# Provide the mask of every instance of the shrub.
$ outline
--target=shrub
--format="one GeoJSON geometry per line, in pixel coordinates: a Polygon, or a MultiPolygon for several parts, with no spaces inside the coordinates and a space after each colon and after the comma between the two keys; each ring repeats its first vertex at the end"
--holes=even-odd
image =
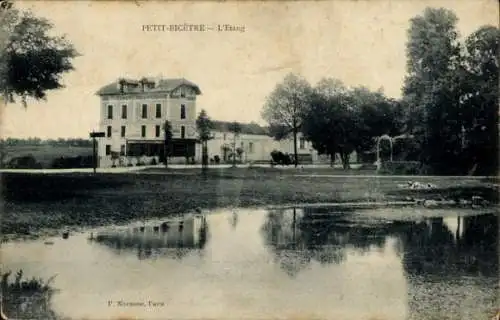
{"type": "Polygon", "coordinates": [[[133,164],[132,163],[128,163],[127,166],[128,167],[133,167],[133,164]]]}
{"type": "Polygon", "coordinates": [[[273,150],[270,154],[273,162],[275,163],[279,163],[280,160],[282,156],[282,153],[281,152],[277,150],[273,150]]]}
{"type": "Polygon", "coordinates": [[[157,161],[156,158],[153,157],[151,160],[150,164],[153,165],[157,165],[157,161]]]}
{"type": "Polygon", "coordinates": [[[52,168],[64,169],[75,168],[92,168],[93,166],[93,157],[91,156],[78,156],[74,157],[63,157],[57,158],[53,160],[50,166],[52,168]]]}
{"type": "Polygon", "coordinates": [[[417,175],[423,173],[422,167],[420,162],[416,161],[391,161],[393,162],[387,161],[389,162],[383,162],[381,168],[380,173],[386,174],[401,175],[417,175]]]}
{"type": "Polygon", "coordinates": [[[50,301],[56,290],[51,286],[52,278],[47,281],[40,279],[23,279],[23,273],[21,269],[16,274],[14,281],[9,281],[12,272],[1,273],[1,288],[3,299],[3,311],[10,318],[21,319],[57,319],[57,315],[50,307],[50,301]]]}
{"type": "Polygon", "coordinates": [[[290,165],[292,162],[290,155],[277,150],[273,150],[271,153],[272,162],[275,164],[284,165],[290,165]]]}
{"type": "Polygon", "coordinates": [[[41,163],[37,162],[34,156],[30,155],[25,155],[27,156],[23,156],[12,158],[7,165],[7,168],[18,169],[41,169],[42,167],[41,163]]]}
{"type": "Polygon", "coordinates": [[[219,155],[215,155],[214,158],[215,163],[218,164],[220,163],[220,159],[221,160],[219,155]]]}

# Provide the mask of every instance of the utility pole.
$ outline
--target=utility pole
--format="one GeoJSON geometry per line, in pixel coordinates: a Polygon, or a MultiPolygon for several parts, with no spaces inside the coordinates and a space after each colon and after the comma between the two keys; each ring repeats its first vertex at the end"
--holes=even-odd
{"type": "Polygon", "coordinates": [[[96,152],[96,139],[97,138],[93,137],[93,171],[95,175],[96,171],[97,163],[96,159],[97,161],[96,152]]]}
{"type": "Polygon", "coordinates": [[[461,144],[462,150],[465,149],[465,136],[466,130],[464,126],[462,124],[461,131],[461,144]]]}
{"type": "Polygon", "coordinates": [[[96,138],[105,136],[105,132],[98,132],[92,131],[90,134],[91,139],[92,137],[93,143],[93,170],[94,174],[96,174],[97,162],[96,146],[97,144],[96,138]]]}

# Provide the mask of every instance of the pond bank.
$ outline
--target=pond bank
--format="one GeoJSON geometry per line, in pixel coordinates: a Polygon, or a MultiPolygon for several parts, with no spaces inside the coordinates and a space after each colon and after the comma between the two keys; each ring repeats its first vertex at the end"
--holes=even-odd
{"type": "Polygon", "coordinates": [[[418,178],[419,181],[437,184],[438,190],[406,190],[398,188],[398,184],[404,183],[408,179],[399,177],[381,179],[370,177],[298,177],[285,171],[268,169],[239,169],[212,169],[203,177],[199,172],[190,174],[154,175],[133,173],[123,174],[101,174],[95,175],[82,173],[60,174],[32,174],[2,173],[3,198],[2,241],[60,234],[66,228],[73,232],[83,228],[125,223],[134,220],[173,216],[192,211],[196,208],[209,209],[229,207],[261,207],[265,206],[328,203],[406,201],[420,198],[430,199],[438,197],[469,199],[477,194],[494,204],[498,203],[498,191],[492,184],[476,179],[449,177],[434,177],[418,178]]]}

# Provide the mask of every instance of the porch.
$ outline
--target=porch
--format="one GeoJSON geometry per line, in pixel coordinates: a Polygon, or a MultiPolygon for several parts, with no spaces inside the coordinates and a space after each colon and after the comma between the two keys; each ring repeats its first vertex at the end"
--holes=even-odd
{"type": "Polygon", "coordinates": [[[166,151],[168,157],[175,157],[194,158],[196,151],[196,139],[173,139],[171,144],[165,149],[164,140],[146,140],[128,139],[125,146],[125,150],[122,150],[122,153],[130,157],[140,157],[144,156],[149,157],[158,157],[163,160],[166,151]]]}

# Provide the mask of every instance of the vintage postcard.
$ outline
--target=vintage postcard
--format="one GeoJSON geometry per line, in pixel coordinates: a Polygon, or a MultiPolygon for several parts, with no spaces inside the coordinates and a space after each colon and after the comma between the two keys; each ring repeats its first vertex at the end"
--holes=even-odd
{"type": "Polygon", "coordinates": [[[248,1],[96,1],[0,0],[0,72],[1,280],[0,319],[55,319],[59,320],[178,319],[474,320],[499,319],[499,148],[499,4],[494,0],[248,1]]]}

